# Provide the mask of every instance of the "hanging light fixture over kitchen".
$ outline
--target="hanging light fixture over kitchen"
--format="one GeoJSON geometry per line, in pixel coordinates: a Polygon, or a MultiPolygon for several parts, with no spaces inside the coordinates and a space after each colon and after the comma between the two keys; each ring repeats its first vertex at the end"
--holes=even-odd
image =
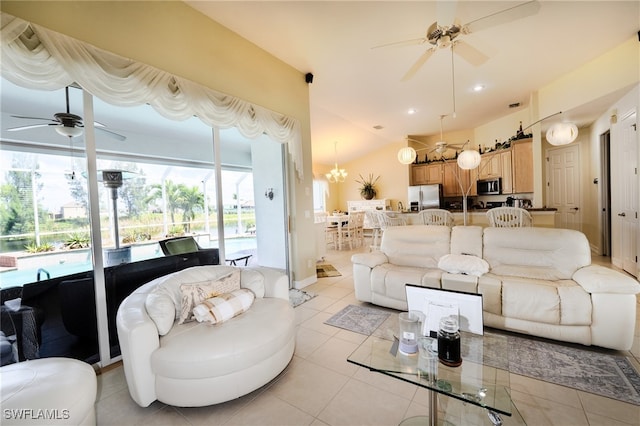
{"type": "Polygon", "coordinates": [[[407,165],[412,163],[415,161],[417,154],[416,150],[414,148],[407,146],[408,147],[401,148],[398,152],[397,156],[398,160],[401,164],[407,165]]]}
{"type": "Polygon", "coordinates": [[[337,140],[334,144],[334,149],[335,159],[334,168],[330,172],[326,174],[326,177],[330,183],[339,183],[344,182],[348,173],[343,169],[338,169],[337,156],[337,140]]]}
{"type": "Polygon", "coordinates": [[[577,138],[578,134],[578,129],[576,125],[572,123],[562,122],[553,125],[547,130],[546,134],[546,138],[549,143],[556,146],[564,145],[572,143],[577,138]]]}

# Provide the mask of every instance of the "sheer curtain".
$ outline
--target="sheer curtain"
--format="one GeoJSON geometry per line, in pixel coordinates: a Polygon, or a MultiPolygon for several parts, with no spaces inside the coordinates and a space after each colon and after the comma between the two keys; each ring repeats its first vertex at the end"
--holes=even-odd
{"type": "Polygon", "coordinates": [[[273,140],[286,145],[299,178],[303,177],[302,153],[300,124],[297,120],[231,96],[214,91],[188,80],[100,49],[62,34],[50,30],[2,12],[0,41],[2,50],[1,67],[2,76],[15,84],[29,88],[45,90],[55,90],[76,83],[93,95],[111,104],[123,106],[149,104],[164,117],[174,120],[184,120],[195,115],[211,127],[227,128],[236,127],[243,136],[254,139],[264,133],[273,140]]]}

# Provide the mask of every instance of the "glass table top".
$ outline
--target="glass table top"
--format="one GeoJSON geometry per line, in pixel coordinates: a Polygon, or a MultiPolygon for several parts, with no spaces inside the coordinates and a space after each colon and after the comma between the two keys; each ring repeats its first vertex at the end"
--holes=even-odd
{"type": "MultiPolygon", "coordinates": [[[[348,358],[349,362],[393,377],[489,410],[510,416],[512,412],[512,401],[509,394],[508,347],[506,336],[487,333],[480,335],[461,332],[461,348],[463,363],[457,367],[449,367],[435,360],[436,374],[430,375],[422,360],[418,366],[419,354],[406,355],[397,350],[397,341],[388,340],[377,337],[371,337],[361,344],[348,358]]],[[[421,344],[429,346],[436,340],[423,337],[421,344]]]]}

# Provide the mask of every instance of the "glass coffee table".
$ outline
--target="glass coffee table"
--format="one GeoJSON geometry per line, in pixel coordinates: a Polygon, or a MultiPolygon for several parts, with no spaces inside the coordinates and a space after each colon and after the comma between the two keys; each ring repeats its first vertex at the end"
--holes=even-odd
{"type": "MultiPolygon", "coordinates": [[[[437,394],[441,394],[485,409],[492,423],[496,425],[502,425],[501,415],[511,416],[515,409],[510,396],[508,362],[508,345],[506,336],[487,333],[480,335],[461,332],[461,347],[463,362],[459,367],[448,367],[436,360],[431,364],[437,366],[435,374],[430,374],[422,362],[418,365],[419,354],[405,355],[397,350],[397,341],[387,340],[377,337],[370,337],[355,350],[348,358],[349,362],[366,368],[416,385],[429,390],[429,417],[410,417],[403,421],[402,425],[426,424],[434,426],[438,424],[437,394]]],[[[428,345],[433,339],[425,338],[423,344],[428,345]]]]}

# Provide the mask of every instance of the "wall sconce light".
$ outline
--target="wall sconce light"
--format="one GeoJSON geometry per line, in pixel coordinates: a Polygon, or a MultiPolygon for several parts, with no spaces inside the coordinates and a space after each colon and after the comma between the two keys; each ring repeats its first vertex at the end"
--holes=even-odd
{"type": "Polygon", "coordinates": [[[273,200],[274,196],[274,192],[273,188],[267,188],[265,192],[265,197],[269,199],[269,200],[273,200]]]}

